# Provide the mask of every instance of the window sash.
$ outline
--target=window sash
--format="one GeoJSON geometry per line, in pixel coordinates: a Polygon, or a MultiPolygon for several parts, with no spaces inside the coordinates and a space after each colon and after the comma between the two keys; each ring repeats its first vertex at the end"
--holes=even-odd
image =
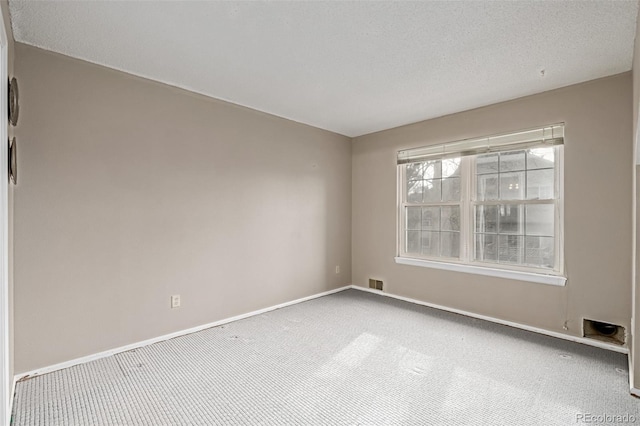
{"type": "MultiPolygon", "coordinates": [[[[563,149],[559,147],[554,150],[556,156],[554,169],[554,198],[519,200],[477,200],[477,181],[475,171],[476,157],[466,156],[461,158],[460,170],[461,186],[461,202],[434,202],[410,203],[406,201],[407,187],[406,165],[398,165],[399,172],[398,233],[398,256],[403,257],[423,259],[439,262],[457,263],[483,267],[556,275],[562,275],[564,270],[563,247],[563,166],[564,162],[563,149]],[[494,205],[531,205],[554,205],[554,264],[553,268],[538,267],[524,264],[509,264],[476,260],[475,227],[475,211],[477,207],[494,205]],[[406,228],[406,217],[407,207],[436,207],[439,206],[460,206],[460,258],[452,258],[437,256],[429,256],[413,253],[407,253],[406,228]]],[[[523,231],[522,238],[526,247],[526,236],[523,231]]],[[[507,235],[495,233],[495,235],[507,235]]]]}

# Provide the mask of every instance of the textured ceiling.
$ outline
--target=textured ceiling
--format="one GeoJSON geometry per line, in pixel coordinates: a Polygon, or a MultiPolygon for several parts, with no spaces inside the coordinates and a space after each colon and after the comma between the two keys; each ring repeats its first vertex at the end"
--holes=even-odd
{"type": "Polygon", "coordinates": [[[480,1],[450,2],[335,2],[91,1],[17,1],[9,1],[13,30],[17,41],[107,66],[349,136],[351,137],[631,70],[638,1],[529,1],[507,2],[480,1]]]}

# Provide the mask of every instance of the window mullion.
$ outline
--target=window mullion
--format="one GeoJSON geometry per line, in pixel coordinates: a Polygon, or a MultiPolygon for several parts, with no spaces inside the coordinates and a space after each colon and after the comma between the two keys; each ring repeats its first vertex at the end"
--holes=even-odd
{"type": "Polygon", "coordinates": [[[472,234],[471,229],[472,225],[471,194],[472,181],[471,177],[472,173],[472,169],[471,165],[472,161],[472,156],[467,156],[462,158],[461,167],[462,171],[461,188],[461,204],[460,208],[461,226],[461,241],[462,245],[460,254],[462,262],[469,262],[471,258],[471,246],[472,234]]]}

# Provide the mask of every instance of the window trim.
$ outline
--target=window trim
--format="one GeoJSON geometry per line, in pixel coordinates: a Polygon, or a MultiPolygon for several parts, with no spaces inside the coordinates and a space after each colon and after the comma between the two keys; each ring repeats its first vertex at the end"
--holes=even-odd
{"type": "Polygon", "coordinates": [[[421,256],[415,257],[405,254],[403,249],[406,237],[404,226],[405,207],[412,204],[405,201],[406,186],[407,184],[405,163],[399,163],[397,167],[397,201],[396,216],[397,244],[395,262],[400,264],[425,267],[470,273],[559,286],[564,286],[567,279],[565,275],[564,262],[564,155],[563,144],[559,144],[556,150],[557,160],[559,166],[555,168],[555,180],[557,200],[506,200],[500,204],[539,204],[548,203],[555,205],[556,228],[554,232],[555,269],[532,268],[525,265],[514,265],[484,262],[479,262],[474,260],[473,206],[478,205],[475,194],[476,182],[473,156],[461,156],[461,203],[451,202],[432,203],[436,205],[460,205],[461,211],[461,218],[464,214],[469,217],[461,221],[460,259],[453,258],[421,256]]]}

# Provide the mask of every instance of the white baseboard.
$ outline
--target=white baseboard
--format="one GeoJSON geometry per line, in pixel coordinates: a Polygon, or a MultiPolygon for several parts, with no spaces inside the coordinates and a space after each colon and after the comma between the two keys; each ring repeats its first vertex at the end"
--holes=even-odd
{"type": "MultiPolygon", "coordinates": [[[[78,358],[15,375],[13,385],[14,391],[17,382],[26,378],[40,375],[67,368],[149,345],[236,321],[324,296],[351,289],[367,292],[441,310],[492,322],[562,339],[593,346],[621,353],[627,354],[629,349],[603,342],[565,334],[525,325],[492,317],[422,301],[355,285],[350,285],[309,296],[258,310],[172,333],[123,346],[94,354],[78,358]]],[[[631,387],[631,393],[640,397],[640,390],[631,387]]]]}
{"type": "MultiPolygon", "coordinates": [[[[628,359],[628,368],[629,378],[630,392],[631,394],[636,396],[640,396],[639,391],[635,388],[634,373],[634,368],[632,360],[632,356],[631,352],[629,352],[628,359]]],[[[633,317],[631,323],[633,324],[633,317]]]]}
{"type": "Polygon", "coordinates": [[[439,305],[380,291],[363,287],[352,285],[351,288],[412,303],[467,316],[529,331],[545,335],[575,342],[597,347],[625,354],[629,352],[628,348],[606,343],[599,341],[552,331],[500,319],[497,318],[439,305]]]}
{"type": "Polygon", "coordinates": [[[207,329],[261,314],[303,302],[346,290],[353,287],[349,285],[343,287],[309,296],[258,310],[228,318],[172,333],[138,342],[105,351],[56,364],[17,374],[14,378],[14,386],[17,381],[36,376],[67,368],[135,349],[207,329]]]}

